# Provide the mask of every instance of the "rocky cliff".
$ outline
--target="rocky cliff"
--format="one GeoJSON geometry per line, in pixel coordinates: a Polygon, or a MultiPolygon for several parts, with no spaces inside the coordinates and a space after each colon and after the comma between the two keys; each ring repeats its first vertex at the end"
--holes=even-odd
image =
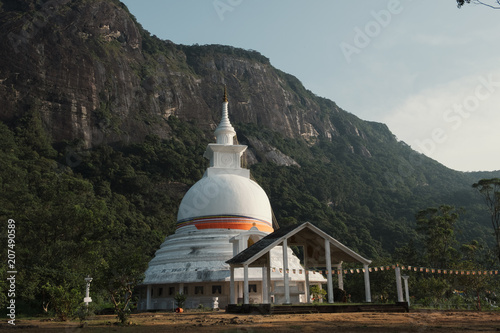
{"type": "MultiPolygon", "coordinates": [[[[88,0],[82,1],[60,0],[39,1],[21,0],[1,0],[0,6],[0,119],[9,123],[34,108],[40,113],[43,123],[55,142],[66,140],[80,140],[86,148],[105,143],[122,141],[141,142],[147,134],[155,134],[163,138],[168,137],[170,132],[166,119],[173,115],[182,120],[194,122],[208,133],[219,120],[222,86],[227,84],[230,96],[230,116],[234,124],[251,123],[270,128],[288,138],[303,138],[312,144],[319,137],[333,138],[338,136],[362,138],[361,142],[346,144],[346,150],[370,157],[370,152],[363,142],[367,135],[355,124],[360,120],[341,110],[332,102],[318,97],[306,90],[297,79],[272,67],[268,59],[254,51],[246,51],[226,46],[182,46],[150,36],[120,2],[108,0],[88,0]]],[[[255,149],[263,145],[254,140],[255,149]]],[[[388,139],[393,138],[386,129],[388,139]]]]}

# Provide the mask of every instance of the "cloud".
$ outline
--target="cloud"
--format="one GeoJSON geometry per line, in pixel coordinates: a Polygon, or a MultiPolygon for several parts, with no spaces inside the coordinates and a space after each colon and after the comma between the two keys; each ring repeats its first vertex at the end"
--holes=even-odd
{"type": "Polygon", "coordinates": [[[453,36],[441,34],[442,35],[436,34],[417,34],[414,38],[415,42],[421,44],[432,46],[446,47],[453,46],[462,46],[468,44],[472,41],[472,36],[462,36],[464,35],[457,36],[453,36]]]}
{"type": "Polygon", "coordinates": [[[493,170],[500,170],[500,131],[498,127],[500,123],[500,71],[465,77],[428,89],[423,90],[409,97],[389,112],[384,121],[400,140],[404,141],[415,149],[451,168],[462,171],[493,170]]]}

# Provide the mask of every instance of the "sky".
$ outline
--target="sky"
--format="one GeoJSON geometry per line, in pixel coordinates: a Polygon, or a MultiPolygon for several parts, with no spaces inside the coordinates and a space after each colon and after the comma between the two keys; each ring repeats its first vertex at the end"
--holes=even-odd
{"type": "Polygon", "coordinates": [[[456,0],[184,0],[122,0],[145,29],[162,39],[166,39],[178,44],[219,44],[255,50],[269,58],[273,66],[297,77],[307,88],[317,95],[333,100],[340,107],[364,120],[386,123],[398,139],[452,169],[462,171],[483,171],[500,170],[500,11],[478,5],[467,5],[458,10],[456,0]]]}

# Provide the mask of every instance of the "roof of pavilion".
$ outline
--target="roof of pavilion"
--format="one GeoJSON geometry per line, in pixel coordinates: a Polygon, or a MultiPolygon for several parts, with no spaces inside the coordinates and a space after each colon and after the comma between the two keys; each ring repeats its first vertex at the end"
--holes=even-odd
{"type": "Polygon", "coordinates": [[[306,256],[307,268],[316,267],[325,267],[326,263],[325,252],[325,241],[319,240],[327,240],[330,246],[330,255],[332,264],[339,264],[343,262],[357,262],[369,265],[371,261],[363,257],[313,225],[309,222],[304,223],[281,228],[261,239],[226,262],[227,263],[234,266],[244,266],[244,265],[261,267],[265,265],[267,261],[267,255],[271,249],[280,244],[286,239],[288,246],[296,245],[299,246],[304,246],[306,256]]]}

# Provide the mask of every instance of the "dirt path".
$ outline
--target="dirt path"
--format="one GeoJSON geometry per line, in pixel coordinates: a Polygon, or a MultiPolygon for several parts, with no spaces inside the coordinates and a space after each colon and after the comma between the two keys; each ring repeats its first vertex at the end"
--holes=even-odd
{"type": "Polygon", "coordinates": [[[60,322],[36,320],[17,320],[15,331],[4,322],[0,327],[0,331],[13,332],[40,332],[44,333],[53,332],[61,333],[86,332],[135,332],[139,333],[172,332],[182,333],[199,332],[332,332],[428,332],[436,333],[471,332],[500,332],[500,312],[440,311],[422,311],[406,313],[352,313],[280,315],[241,315],[227,314],[223,312],[188,312],[180,314],[168,313],[147,313],[135,314],[131,316],[132,326],[122,327],[113,324],[116,320],[114,316],[97,316],[88,321],[82,329],[78,322],[60,322]]]}

